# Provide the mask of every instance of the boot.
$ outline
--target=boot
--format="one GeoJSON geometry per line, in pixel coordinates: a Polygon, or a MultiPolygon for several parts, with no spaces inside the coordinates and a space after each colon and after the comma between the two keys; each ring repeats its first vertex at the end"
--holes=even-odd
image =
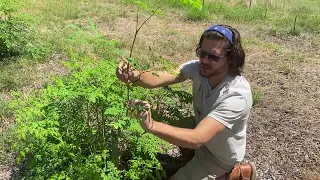
{"type": "Polygon", "coordinates": [[[228,180],[256,180],[256,168],[254,163],[252,162],[249,163],[241,164],[236,165],[232,170],[227,179],[228,180]]]}

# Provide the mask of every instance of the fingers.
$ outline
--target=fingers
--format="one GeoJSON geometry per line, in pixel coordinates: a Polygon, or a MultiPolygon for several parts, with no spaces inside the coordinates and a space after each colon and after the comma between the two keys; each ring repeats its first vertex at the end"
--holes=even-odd
{"type": "Polygon", "coordinates": [[[127,68],[129,66],[127,62],[123,61],[121,62],[120,62],[118,67],[120,68],[118,69],[122,69],[122,70],[127,68]]]}
{"type": "Polygon", "coordinates": [[[127,101],[127,105],[128,105],[130,110],[136,117],[147,118],[147,115],[150,111],[150,109],[151,105],[146,101],[138,100],[132,100],[128,102],[127,101]],[[145,114],[146,112],[147,114],[145,114]]]}
{"type": "Polygon", "coordinates": [[[146,118],[148,115],[148,111],[143,111],[145,112],[141,112],[139,115],[140,119],[141,118],[147,119],[146,118]]]}
{"type": "Polygon", "coordinates": [[[121,62],[118,67],[116,71],[116,74],[119,80],[123,82],[128,83],[129,79],[128,81],[128,74],[125,68],[126,68],[126,64],[125,62],[121,62]]]}
{"type": "Polygon", "coordinates": [[[147,101],[137,100],[132,100],[127,103],[131,106],[138,106],[148,108],[152,107],[151,106],[147,101]]]}
{"type": "Polygon", "coordinates": [[[132,65],[131,67],[130,64],[127,62],[123,61],[119,63],[118,68],[118,69],[123,71],[127,71],[129,67],[129,71],[132,71],[133,69],[132,65]]]}
{"type": "Polygon", "coordinates": [[[131,112],[133,112],[136,117],[141,119],[140,124],[142,128],[146,131],[148,131],[152,128],[153,124],[153,121],[151,115],[150,109],[151,105],[146,101],[138,100],[132,100],[128,102],[128,104],[131,110],[131,112]],[[143,109],[139,108],[140,107],[144,108],[143,109]],[[137,107],[138,106],[138,109],[137,107]]]}
{"type": "Polygon", "coordinates": [[[123,61],[121,62],[120,62],[117,68],[116,73],[117,76],[119,80],[126,83],[130,83],[130,79],[133,75],[133,69],[128,62],[123,61]]]}
{"type": "Polygon", "coordinates": [[[126,69],[127,67],[127,63],[125,62],[120,62],[118,68],[117,67],[117,72],[120,74],[122,74],[127,71],[124,71],[128,69],[126,69]]]}

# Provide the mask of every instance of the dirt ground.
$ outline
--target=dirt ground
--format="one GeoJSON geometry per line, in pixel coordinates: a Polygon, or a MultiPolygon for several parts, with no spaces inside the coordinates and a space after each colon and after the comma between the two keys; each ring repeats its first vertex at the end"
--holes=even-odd
{"type": "MultiPolygon", "coordinates": [[[[259,30],[257,25],[218,21],[233,26],[239,30],[242,36],[246,51],[246,62],[244,76],[250,81],[252,88],[260,94],[262,98],[258,104],[254,106],[248,127],[247,152],[245,161],[253,161],[257,164],[259,178],[263,180],[320,179],[320,80],[320,56],[319,37],[314,38],[307,34],[303,34],[299,37],[275,37],[259,30]]],[[[170,12],[164,17],[153,17],[142,30],[138,38],[134,54],[143,54],[149,45],[156,53],[177,63],[181,63],[195,58],[194,51],[202,31],[215,22],[194,22],[186,21],[179,15],[170,12]]],[[[134,9],[128,7],[126,17],[120,17],[111,22],[102,22],[95,18],[98,30],[107,36],[120,41],[120,45],[128,50],[133,36],[135,24],[135,18],[134,9]]],[[[7,167],[0,167],[0,179],[9,179],[11,170],[7,167]]],[[[83,23],[79,21],[75,23],[83,23]]]]}

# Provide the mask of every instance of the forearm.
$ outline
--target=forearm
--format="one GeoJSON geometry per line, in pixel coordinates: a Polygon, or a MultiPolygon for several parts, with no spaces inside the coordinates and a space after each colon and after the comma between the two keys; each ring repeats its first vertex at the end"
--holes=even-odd
{"type": "Polygon", "coordinates": [[[157,71],[154,75],[152,72],[145,72],[140,74],[140,79],[134,83],[135,85],[150,89],[160,87],[163,82],[164,77],[162,76],[166,76],[166,73],[160,72],[162,73],[158,72],[157,71]]]}
{"type": "Polygon", "coordinates": [[[196,129],[188,129],[175,127],[164,123],[154,121],[153,123],[154,123],[152,128],[149,132],[164,140],[170,143],[181,147],[193,149],[199,148],[203,143],[200,138],[197,134],[195,130],[196,129]]]}
{"type": "Polygon", "coordinates": [[[176,83],[181,82],[185,80],[182,74],[172,74],[165,71],[158,71],[156,72],[145,72],[141,73],[139,78],[137,77],[138,80],[134,83],[135,85],[150,89],[154,88],[167,86],[176,83]]]}

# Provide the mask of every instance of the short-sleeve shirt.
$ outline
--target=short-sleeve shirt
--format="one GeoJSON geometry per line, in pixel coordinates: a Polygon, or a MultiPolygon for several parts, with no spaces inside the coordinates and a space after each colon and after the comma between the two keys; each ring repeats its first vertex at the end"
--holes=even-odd
{"type": "Polygon", "coordinates": [[[206,168],[210,168],[213,164],[218,165],[223,169],[229,170],[236,164],[244,159],[246,144],[246,131],[247,123],[252,105],[252,97],[250,83],[241,75],[237,76],[227,75],[218,85],[213,88],[209,85],[208,79],[200,75],[200,64],[199,60],[194,60],[183,64],[180,67],[182,72],[187,79],[191,79],[193,83],[193,105],[195,116],[195,124],[197,124],[206,117],[210,117],[214,120],[218,121],[223,124],[226,128],[210,139],[205,145],[198,149],[196,149],[196,156],[201,164],[206,168]]]}

